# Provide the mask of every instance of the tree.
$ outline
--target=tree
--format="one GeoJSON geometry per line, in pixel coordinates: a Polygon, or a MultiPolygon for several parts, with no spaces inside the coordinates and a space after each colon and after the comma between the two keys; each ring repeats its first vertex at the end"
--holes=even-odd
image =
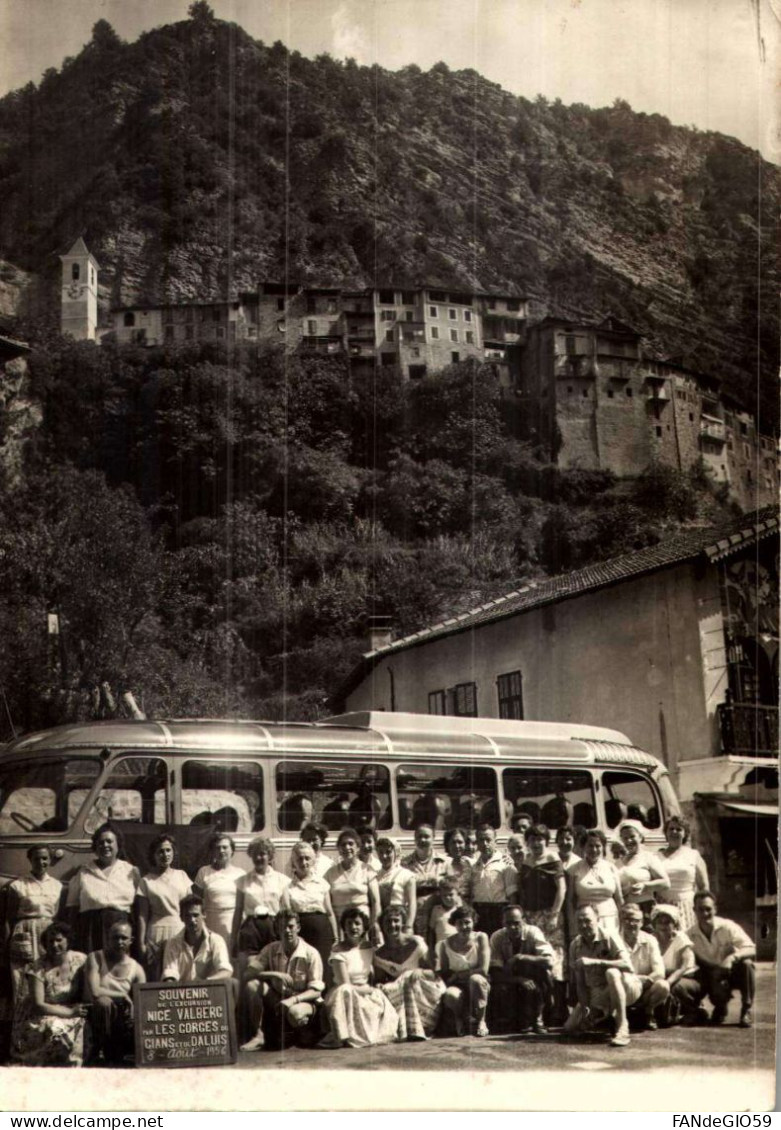
{"type": "Polygon", "coordinates": [[[210,26],[214,24],[216,20],[215,14],[213,10],[206,0],[193,0],[188,9],[188,15],[194,22],[203,26],[210,26]]]}

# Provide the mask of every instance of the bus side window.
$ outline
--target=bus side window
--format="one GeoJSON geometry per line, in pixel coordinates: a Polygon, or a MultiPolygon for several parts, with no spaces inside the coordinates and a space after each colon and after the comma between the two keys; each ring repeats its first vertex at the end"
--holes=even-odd
{"type": "Polygon", "coordinates": [[[543,823],[553,832],[562,827],[580,824],[588,829],[596,825],[596,811],[591,773],[583,770],[562,768],[510,767],[503,771],[504,798],[512,805],[513,814],[525,813],[529,815],[534,823],[543,823]]]}
{"type": "Polygon", "coordinates": [[[660,813],[654,791],[648,779],[630,770],[606,770],[601,773],[605,799],[605,814],[608,827],[614,829],[626,818],[637,820],[644,827],[650,829],[658,829],[661,825],[660,813]]]}
{"type": "Polygon", "coordinates": [[[45,832],[63,832],[69,828],[101,771],[100,761],[95,757],[74,757],[64,760],[60,757],[46,760],[22,760],[6,764],[0,771],[0,835],[11,835],[34,831],[45,832]]]}
{"type": "Polygon", "coordinates": [[[245,833],[261,831],[264,827],[263,774],[261,766],[254,762],[223,762],[188,760],[182,766],[182,821],[183,825],[206,826],[229,833],[245,833]]]}
{"type": "Polygon", "coordinates": [[[281,831],[298,832],[309,822],[322,823],[328,830],[336,832],[344,827],[369,828],[379,831],[392,827],[388,769],[383,765],[368,763],[364,765],[302,762],[289,760],[280,762],[276,767],[277,825],[281,831]]]}
{"type": "Polygon", "coordinates": [[[399,818],[401,827],[407,830],[413,829],[421,824],[430,824],[436,832],[459,826],[474,827],[483,822],[491,823],[495,828],[500,826],[496,773],[492,767],[463,765],[405,765],[397,767],[396,776],[399,799],[399,818]]]}
{"type": "Polygon", "coordinates": [[[127,756],[110,765],[85,821],[84,830],[90,835],[104,822],[147,824],[164,824],[166,820],[166,763],[159,758],[146,756],[127,756]]]}

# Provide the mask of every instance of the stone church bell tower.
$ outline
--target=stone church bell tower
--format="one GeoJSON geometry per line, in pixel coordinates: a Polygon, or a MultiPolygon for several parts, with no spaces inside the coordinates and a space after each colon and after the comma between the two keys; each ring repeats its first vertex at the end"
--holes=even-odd
{"type": "Polygon", "coordinates": [[[98,316],[97,293],[99,265],[88,249],[83,239],[79,237],[65,255],[60,256],[62,266],[61,289],[61,333],[80,340],[95,340],[98,316]]]}

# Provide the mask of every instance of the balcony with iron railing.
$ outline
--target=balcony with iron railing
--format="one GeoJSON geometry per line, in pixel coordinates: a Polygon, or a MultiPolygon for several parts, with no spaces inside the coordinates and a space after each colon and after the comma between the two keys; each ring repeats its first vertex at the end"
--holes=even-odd
{"type": "Polygon", "coordinates": [[[778,720],[779,710],[777,706],[771,706],[740,703],[723,703],[718,705],[718,711],[721,739],[721,750],[722,754],[745,755],[756,757],[778,758],[778,720]]]}
{"type": "Polygon", "coordinates": [[[700,421],[700,434],[701,438],[716,442],[723,444],[726,439],[725,423],[721,419],[703,414],[700,421]]]}

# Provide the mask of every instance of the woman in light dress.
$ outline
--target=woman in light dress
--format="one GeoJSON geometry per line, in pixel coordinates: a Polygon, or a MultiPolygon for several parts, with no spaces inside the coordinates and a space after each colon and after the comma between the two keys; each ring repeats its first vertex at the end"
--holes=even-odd
{"type": "Polygon", "coordinates": [[[565,932],[565,914],[566,882],[563,864],[558,853],[550,849],[550,831],[544,823],[531,826],[526,833],[526,855],[520,869],[518,896],[527,923],[540,929],[553,950],[551,973],[554,993],[550,1023],[563,1023],[567,1016],[565,958],[566,945],[565,932]]]}
{"type": "Polygon", "coordinates": [[[330,869],[325,877],[330,889],[331,901],[335,915],[340,923],[343,911],[349,908],[358,908],[368,916],[370,924],[369,933],[372,942],[379,942],[380,894],[374,870],[359,859],[360,842],[358,833],[353,828],[342,828],[336,843],[341,861],[330,869]]]}
{"type": "Polygon", "coordinates": [[[84,988],[83,975],[87,956],[70,948],[72,933],[70,924],[54,921],[44,929],[39,939],[41,956],[27,968],[28,991],[15,1015],[11,1041],[12,1061],[30,1066],[82,1066],[84,1053],[84,1034],[88,1007],[83,1001],[84,988]]]}
{"type": "Polygon", "coordinates": [[[195,877],[194,890],[204,899],[204,916],[208,929],[222,937],[230,950],[232,930],[237,897],[237,883],[245,874],[244,870],[231,864],[235,848],[235,843],[230,835],[223,833],[216,833],[209,841],[211,863],[200,868],[195,877]]]}
{"type": "Polygon", "coordinates": [[[467,901],[471,898],[472,862],[468,855],[468,833],[463,827],[455,827],[444,832],[443,845],[448,857],[445,873],[454,880],[458,894],[462,900],[467,901]]]}
{"type": "Polygon", "coordinates": [[[478,922],[476,912],[466,903],[453,910],[449,922],[457,928],[457,933],[438,943],[436,950],[436,971],[447,987],[442,999],[443,1006],[453,1017],[456,1034],[463,1037],[467,1031],[480,1038],[490,1034],[485,1020],[490,990],[488,975],[490,958],[489,941],[487,935],[474,929],[478,922]]]}
{"type": "Polygon", "coordinates": [[[569,869],[568,914],[571,921],[575,921],[578,910],[584,906],[592,906],[597,914],[600,926],[614,933],[618,931],[618,913],[623,901],[621,883],[615,866],[605,856],[608,841],[600,829],[592,829],[584,834],[582,845],[583,858],[569,869]]]}
{"type": "Polygon", "coordinates": [[[674,815],[667,820],[665,827],[667,846],[660,851],[670,886],[664,892],[665,901],[678,907],[681,917],[682,930],[687,931],[697,923],[694,911],[694,896],[696,891],[710,889],[707,866],[701,854],[688,844],[689,832],[689,824],[682,816],[674,815]]]}
{"type": "Polygon", "coordinates": [[[163,952],[166,941],[182,931],[182,923],[179,913],[179,904],[182,898],[191,893],[193,884],[185,871],[173,867],[176,851],[175,841],[170,834],[162,833],[151,841],[148,852],[151,869],[139,883],[137,908],[138,920],[138,944],[139,954],[151,981],[160,980],[163,952]]]}
{"type": "Polygon", "coordinates": [[[665,979],[670,990],[670,996],[658,1009],[656,1018],[659,1025],[669,1027],[682,1019],[687,1022],[693,1022],[697,1017],[701,988],[696,978],[697,963],[692,942],[681,928],[682,921],[679,907],[672,904],[658,903],[651,912],[651,923],[660,947],[665,969],[665,979]]]}
{"type": "Polygon", "coordinates": [[[374,953],[374,970],[376,982],[391,1002],[399,1016],[398,1039],[414,1041],[427,1039],[435,1031],[441,1012],[441,1002],[445,987],[429,966],[425,940],[407,931],[408,914],[403,906],[391,904],[384,912],[381,919],[385,941],[374,953]]]}
{"type": "Polygon", "coordinates": [[[237,895],[231,934],[230,954],[238,957],[240,975],[251,956],[259,954],[264,946],[277,939],[275,924],[283,893],[290,884],[291,879],[273,867],[275,851],[274,844],[266,838],[257,837],[248,845],[247,852],[254,865],[253,870],[242,874],[236,885],[237,895]]]}
{"type": "Polygon", "coordinates": [[[117,911],[129,915],[132,910],[141,877],[137,868],[120,857],[122,848],[118,832],[107,822],[96,829],[92,837],[92,847],[95,857],[93,862],[82,865],[70,881],[67,896],[67,906],[70,913],[77,951],[88,953],[101,949],[104,945],[106,928],[115,920],[117,911]]]}
{"type": "Polygon", "coordinates": [[[387,836],[381,836],[377,842],[377,852],[382,867],[376,876],[380,895],[381,906],[383,911],[392,905],[404,906],[407,922],[414,922],[417,908],[416,882],[414,874],[401,864],[401,847],[397,840],[387,836]]]}
{"type": "Polygon", "coordinates": [[[329,960],[334,984],[325,997],[324,1007],[329,1026],[329,1033],[320,1044],[325,1047],[362,1047],[390,1043],[396,1040],[399,1022],[399,1016],[386,994],[371,984],[374,949],[367,937],[369,918],[360,907],[352,906],[343,911],[340,922],[343,939],[333,947],[329,960]]]}
{"type": "Polygon", "coordinates": [[[8,886],[5,937],[11,975],[13,1001],[18,1003],[27,992],[27,970],[31,963],[36,962],[43,956],[40,941],[43,931],[58,917],[66,889],[61,882],[47,873],[52,859],[49,846],[31,846],[26,853],[30,864],[30,875],[13,880],[8,886]]]}
{"type": "Polygon", "coordinates": [[[620,839],[626,849],[626,857],[617,865],[624,903],[632,903],[640,906],[647,921],[657,893],[668,889],[669,882],[665,866],[658,856],[644,849],[645,830],[638,820],[626,819],[619,824],[617,831],[620,839]]]}
{"type": "Polygon", "coordinates": [[[338,937],[337,924],[330,897],[330,886],[326,880],[316,874],[316,853],[309,843],[300,841],[293,846],[290,859],[294,877],[280,895],[280,909],[295,911],[299,916],[301,938],[318,951],[322,959],[324,973],[329,971],[328,962],[332,948],[338,937]]]}

